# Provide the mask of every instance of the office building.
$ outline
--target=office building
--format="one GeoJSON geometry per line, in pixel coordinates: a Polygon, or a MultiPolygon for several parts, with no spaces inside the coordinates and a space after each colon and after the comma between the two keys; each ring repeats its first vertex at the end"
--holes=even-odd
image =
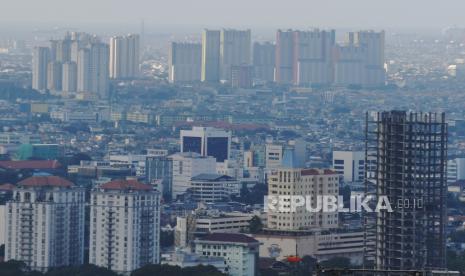
{"type": "Polygon", "coordinates": [[[124,36],[116,36],[110,38],[110,53],[109,70],[110,78],[115,79],[126,79],[137,78],[139,75],[140,49],[140,39],[139,35],[135,34],[131,34],[124,36]]]}
{"type": "Polygon", "coordinates": [[[220,79],[222,80],[231,81],[231,70],[233,66],[251,65],[251,52],[252,48],[251,41],[251,30],[244,30],[222,29],[220,35],[220,79]]]}
{"type": "Polygon", "coordinates": [[[256,42],[253,46],[253,59],[254,75],[254,79],[266,82],[274,82],[275,58],[276,55],[275,50],[275,45],[269,42],[261,43],[256,42]]]}
{"type": "Polygon", "coordinates": [[[212,174],[208,174],[202,173],[191,178],[190,189],[192,196],[192,200],[199,202],[210,203],[229,200],[233,195],[240,196],[240,182],[234,178],[226,175],[212,174]]]}
{"type": "Polygon", "coordinates": [[[126,274],[145,265],[159,263],[160,257],[159,243],[160,235],[160,197],[158,192],[154,190],[152,186],[140,183],[135,180],[123,180],[119,179],[108,182],[94,189],[91,194],[89,258],[89,263],[110,269],[118,273],[126,274]]]}
{"type": "Polygon", "coordinates": [[[259,242],[255,239],[244,234],[228,233],[214,233],[195,240],[195,253],[201,255],[210,257],[223,257],[226,263],[226,272],[232,276],[252,276],[257,275],[258,266],[259,242]]]}
{"type": "Polygon", "coordinates": [[[333,151],[333,168],[338,174],[342,175],[343,180],[345,183],[358,182],[363,182],[365,178],[365,151],[333,151]]]}
{"type": "Polygon", "coordinates": [[[172,178],[173,162],[171,158],[167,156],[147,156],[146,161],[145,169],[146,179],[149,184],[156,185],[158,190],[160,191],[164,199],[171,199],[172,189],[172,178]]]}
{"type": "Polygon", "coordinates": [[[202,45],[193,43],[179,43],[173,42],[170,44],[169,55],[169,80],[171,83],[186,82],[193,82],[200,81],[201,77],[202,59],[202,45]]]}
{"type": "Polygon", "coordinates": [[[282,166],[283,154],[283,146],[280,144],[266,144],[265,147],[265,157],[264,164],[267,169],[273,169],[278,168],[282,166]]]}
{"type": "MultiPolygon", "coordinates": [[[[318,200],[323,200],[317,196],[333,196],[337,197],[339,193],[339,176],[336,172],[326,169],[282,169],[273,170],[268,179],[268,196],[308,196],[312,208],[316,208],[318,200]]],[[[323,208],[317,212],[312,212],[308,211],[305,206],[297,206],[295,212],[291,212],[277,208],[274,210],[268,209],[267,226],[269,229],[290,231],[314,229],[330,229],[338,227],[338,212],[323,211],[323,208]]],[[[290,201],[283,203],[284,207],[290,208],[290,201]]]]}
{"type": "Polygon", "coordinates": [[[5,261],[11,260],[22,261],[32,270],[45,271],[53,267],[79,265],[84,262],[84,222],[85,194],[84,189],[75,187],[70,181],[56,176],[34,176],[20,181],[14,190],[12,200],[6,203],[6,228],[5,261]]]}
{"type": "Polygon", "coordinates": [[[203,173],[210,174],[216,174],[216,159],[210,156],[206,157],[199,154],[195,152],[185,152],[183,153],[179,153],[169,156],[172,160],[172,164],[173,168],[172,173],[172,197],[174,200],[178,196],[185,193],[191,186],[191,181],[192,177],[196,176],[203,173]]]}
{"type": "Polygon", "coordinates": [[[444,113],[440,114],[432,113],[410,113],[403,111],[378,112],[369,118],[367,113],[366,123],[367,151],[371,157],[376,158],[377,162],[375,170],[365,182],[367,193],[376,196],[387,196],[392,206],[392,213],[386,210],[378,212],[367,213],[365,218],[367,235],[375,237],[374,248],[367,247],[366,262],[368,266],[372,260],[377,269],[403,270],[442,269],[446,268],[446,236],[445,227],[447,218],[446,213],[446,186],[447,126],[444,113]]]}
{"type": "Polygon", "coordinates": [[[76,92],[77,90],[77,64],[74,62],[67,62],[62,64],[62,91],[65,92],[76,92]]]}
{"type": "Polygon", "coordinates": [[[43,91],[47,89],[47,76],[48,66],[50,59],[50,51],[48,47],[35,47],[33,51],[32,72],[32,88],[39,91],[43,91]]]}
{"type": "Polygon", "coordinates": [[[201,81],[208,82],[218,82],[220,79],[220,31],[216,30],[209,30],[205,29],[202,33],[202,60],[201,77],[201,81]]]}
{"type": "Polygon", "coordinates": [[[217,162],[223,162],[230,158],[231,136],[231,132],[211,127],[193,127],[192,130],[181,130],[180,134],[181,144],[181,152],[194,152],[199,154],[202,156],[210,156],[215,158],[217,162]]]}

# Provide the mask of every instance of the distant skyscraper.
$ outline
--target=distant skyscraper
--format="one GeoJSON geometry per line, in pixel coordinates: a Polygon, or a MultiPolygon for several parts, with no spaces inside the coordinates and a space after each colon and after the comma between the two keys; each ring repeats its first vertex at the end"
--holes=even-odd
{"type": "Polygon", "coordinates": [[[365,191],[377,197],[388,196],[394,212],[383,211],[366,214],[366,224],[367,236],[372,236],[376,238],[373,250],[367,248],[367,252],[372,252],[376,268],[387,270],[408,270],[441,269],[446,268],[446,187],[447,175],[445,171],[447,159],[447,125],[444,114],[428,113],[408,113],[403,111],[380,112],[370,118],[367,113],[366,134],[368,147],[366,161],[370,158],[376,159],[376,165],[374,170],[368,171],[365,191]]]}
{"type": "Polygon", "coordinates": [[[126,36],[115,36],[110,39],[110,77],[114,79],[122,79],[135,78],[139,76],[140,47],[140,39],[139,35],[135,34],[131,34],[126,36]]]}
{"type": "Polygon", "coordinates": [[[202,62],[201,81],[212,82],[218,82],[220,79],[220,31],[216,30],[203,30],[202,35],[202,62]]]}
{"type": "Polygon", "coordinates": [[[364,64],[363,85],[366,87],[381,86],[385,84],[385,71],[384,67],[385,59],[385,31],[378,32],[370,31],[360,31],[355,33],[349,33],[348,43],[361,47],[365,49],[366,53],[364,64]]]}
{"type": "Polygon", "coordinates": [[[293,31],[291,30],[284,31],[278,30],[276,36],[276,52],[275,63],[276,61],[275,70],[275,81],[278,83],[287,84],[291,84],[293,81],[294,72],[293,74],[294,60],[294,38],[293,31]]]}
{"type": "Polygon", "coordinates": [[[201,77],[202,57],[202,48],[201,44],[187,43],[177,43],[173,42],[170,46],[169,53],[169,80],[171,83],[182,82],[189,82],[200,81],[201,77]]]}
{"type": "Polygon", "coordinates": [[[269,42],[264,43],[254,43],[253,54],[254,78],[263,81],[271,82],[274,81],[275,57],[275,45],[269,42]]]}
{"type": "Polygon", "coordinates": [[[337,45],[335,49],[334,76],[334,84],[341,86],[350,86],[348,85],[362,86],[364,82],[365,66],[366,55],[367,53],[365,47],[359,47],[352,44],[348,44],[344,45],[337,45]]]}
{"type": "Polygon", "coordinates": [[[50,60],[50,52],[49,48],[45,47],[35,47],[33,53],[33,59],[32,64],[33,68],[32,73],[32,88],[41,91],[47,90],[47,70],[48,64],[50,60]]]}
{"type": "Polygon", "coordinates": [[[65,179],[55,176],[34,176],[19,182],[13,193],[13,199],[6,204],[7,211],[6,224],[1,226],[6,229],[5,261],[11,260],[22,261],[32,270],[46,271],[50,268],[62,266],[81,265],[84,261],[85,190],[81,188],[74,187],[73,183],[65,179]]]}
{"type": "Polygon", "coordinates": [[[62,71],[62,90],[65,92],[76,92],[77,90],[77,64],[74,62],[67,62],[63,64],[62,71]]]}
{"type": "Polygon", "coordinates": [[[78,53],[77,72],[77,92],[90,92],[90,53],[89,49],[80,49],[78,53]]]}
{"type": "Polygon", "coordinates": [[[160,198],[159,194],[151,185],[143,184],[134,180],[114,180],[94,189],[91,194],[90,229],[89,263],[104,267],[119,273],[126,274],[147,264],[157,264],[160,260],[160,198]]]}
{"type": "Polygon", "coordinates": [[[298,31],[294,32],[294,58],[293,73],[294,84],[304,86],[313,84],[320,85],[328,85],[332,84],[333,80],[332,66],[333,60],[333,51],[335,44],[335,30],[326,31],[316,29],[311,31],[298,31]]]}
{"type": "Polygon", "coordinates": [[[49,63],[47,67],[47,88],[52,91],[61,91],[62,87],[62,63],[58,61],[53,61],[49,63]]]}
{"type": "Polygon", "coordinates": [[[242,30],[222,29],[220,35],[220,76],[221,80],[231,80],[231,68],[234,66],[247,65],[251,64],[251,30],[242,30]]]}
{"type": "Polygon", "coordinates": [[[101,99],[106,99],[109,95],[109,49],[108,44],[101,43],[97,42],[98,43],[92,43],[90,49],[90,92],[97,94],[101,99]]]}
{"type": "Polygon", "coordinates": [[[304,86],[313,84],[320,85],[326,85],[331,84],[333,79],[332,66],[332,54],[335,43],[335,30],[325,31],[315,30],[308,31],[295,31],[291,30],[285,31],[278,30],[276,44],[276,73],[275,78],[278,83],[285,83],[304,86]]]}
{"type": "Polygon", "coordinates": [[[234,88],[251,88],[253,84],[253,66],[249,65],[241,65],[239,66],[232,66],[231,69],[231,86],[234,88]]]}
{"type": "Polygon", "coordinates": [[[56,41],[56,48],[55,61],[62,62],[67,62],[71,60],[71,51],[72,41],[67,37],[64,38],[66,39],[56,41]]]}

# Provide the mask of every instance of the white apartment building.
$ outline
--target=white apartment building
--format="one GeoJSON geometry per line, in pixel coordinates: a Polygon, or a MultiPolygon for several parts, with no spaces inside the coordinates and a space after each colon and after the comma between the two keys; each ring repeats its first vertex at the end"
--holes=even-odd
{"type": "Polygon", "coordinates": [[[225,200],[225,199],[229,199],[232,195],[240,195],[240,182],[236,180],[236,179],[226,175],[210,174],[199,174],[199,175],[192,177],[190,187],[194,201],[203,202],[207,203],[225,200]]]}
{"type": "Polygon", "coordinates": [[[465,178],[465,158],[454,158],[456,159],[448,160],[447,163],[447,184],[451,184],[459,180],[464,180],[465,178]]]}
{"type": "Polygon", "coordinates": [[[210,156],[206,157],[194,152],[185,152],[183,153],[179,153],[169,156],[172,160],[173,165],[172,176],[172,197],[174,200],[177,196],[186,192],[191,186],[191,181],[192,177],[196,176],[203,173],[212,174],[216,174],[216,159],[210,156]]]}
{"type": "Polygon", "coordinates": [[[251,30],[245,30],[223,29],[220,34],[220,76],[221,80],[231,80],[231,68],[234,66],[247,65],[251,65],[251,53],[252,49],[251,40],[251,30]]]}
{"type": "Polygon", "coordinates": [[[196,212],[183,217],[177,217],[177,221],[175,229],[175,245],[178,247],[187,247],[190,241],[194,240],[195,236],[208,234],[211,233],[238,233],[249,228],[250,221],[253,217],[257,216],[261,217],[262,221],[266,220],[265,216],[259,213],[252,213],[230,212],[223,213],[217,212],[210,212],[202,210],[197,210],[196,212]]]}
{"type": "Polygon", "coordinates": [[[17,187],[13,192],[13,199],[6,204],[6,216],[5,229],[6,233],[5,256],[5,261],[12,260],[22,261],[32,270],[45,271],[53,267],[75,265],[81,265],[84,261],[84,222],[85,194],[84,189],[75,187],[70,181],[56,176],[33,176],[18,183],[17,187]]]}
{"type": "Polygon", "coordinates": [[[184,82],[191,82],[200,81],[201,77],[202,46],[201,44],[191,43],[179,43],[173,42],[170,44],[169,55],[169,82],[173,83],[184,82]]]}
{"type": "Polygon", "coordinates": [[[89,258],[89,263],[108,268],[118,273],[128,273],[146,264],[159,263],[160,255],[159,247],[160,219],[160,197],[158,192],[153,190],[152,186],[140,183],[135,180],[113,180],[93,190],[91,196],[89,258]]]}
{"type": "Polygon", "coordinates": [[[110,78],[115,79],[133,78],[138,77],[139,73],[140,47],[140,39],[139,35],[135,34],[131,34],[124,36],[116,36],[110,38],[110,62],[109,68],[110,78]]]}
{"type": "MultiPolygon", "coordinates": [[[[286,169],[282,168],[273,171],[270,176],[268,185],[269,189],[269,196],[308,196],[311,201],[311,206],[316,209],[318,196],[328,195],[337,197],[339,190],[339,176],[336,172],[326,169],[286,169]]],[[[306,205],[296,207],[295,212],[289,212],[278,208],[274,210],[268,209],[268,229],[285,230],[291,231],[295,230],[318,229],[329,229],[338,227],[338,215],[337,211],[331,212],[321,210],[317,212],[310,212],[306,210],[306,205]]],[[[290,200],[286,200],[284,207],[290,207],[290,200]]]]}
{"type": "Polygon", "coordinates": [[[33,51],[32,68],[32,88],[41,91],[45,91],[47,88],[47,67],[50,60],[50,51],[48,47],[35,47],[33,51]]]}
{"type": "Polygon", "coordinates": [[[220,257],[224,258],[226,263],[226,272],[231,276],[254,276],[256,275],[259,247],[260,243],[255,239],[244,234],[228,233],[214,233],[195,240],[195,253],[203,256],[220,257]]]}

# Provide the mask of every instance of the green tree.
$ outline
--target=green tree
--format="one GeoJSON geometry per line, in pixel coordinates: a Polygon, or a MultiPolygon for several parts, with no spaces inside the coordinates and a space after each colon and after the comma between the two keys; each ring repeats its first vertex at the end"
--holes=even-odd
{"type": "Polygon", "coordinates": [[[45,275],[46,276],[118,276],[118,274],[109,269],[89,264],[85,264],[85,265],[69,267],[61,267],[52,269],[48,271],[45,275]]]}
{"type": "Polygon", "coordinates": [[[261,220],[258,216],[255,216],[250,220],[249,225],[249,232],[253,234],[259,233],[263,228],[263,224],[261,220]]]}
{"type": "Polygon", "coordinates": [[[172,266],[164,264],[162,265],[157,265],[153,264],[151,265],[147,265],[143,267],[132,272],[130,276],[154,276],[158,275],[163,276],[227,276],[220,272],[216,267],[212,266],[205,266],[201,265],[193,267],[180,268],[179,266],[172,266]]]}
{"type": "Polygon", "coordinates": [[[350,259],[349,259],[345,257],[334,257],[330,259],[325,261],[320,262],[321,266],[324,268],[347,268],[351,267],[351,264],[350,259]]]}

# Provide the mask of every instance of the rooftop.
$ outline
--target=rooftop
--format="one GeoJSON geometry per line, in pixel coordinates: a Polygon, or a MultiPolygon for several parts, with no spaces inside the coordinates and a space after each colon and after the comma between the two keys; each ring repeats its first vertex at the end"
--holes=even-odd
{"type": "Polygon", "coordinates": [[[22,161],[0,161],[0,168],[9,169],[56,169],[61,167],[61,164],[56,160],[26,160],[22,161]]]}
{"type": "Polygon", "coordinates": [[[8,183],[0,185],[0,191],[10,191],[14,190],[16,186],[12,184],[8,183]]]}
{"type": "Polygon", "coordinates": [[[153,189],[154,188],[150,185],[144,184],[137,181],[138,180],[134,180],[116,179],[118,180],[113,180],[104,184],[99,187],[106,190],[142,190],[149,191],[153,189]]]}
{"type": "Polygon", "coordinates": [[[57,176],[34,176],[27,178],[17,183],[18,186],[23,187],[59,187],[68,188],[74,186],[74,184],[70,181],[61,177],[57,176]]]}
{"type": "Polygon", "coordinates": [[[224,180],[230,181],[235,180],[234,178],[226,175],[203,173],[193,177],[192,176],[192,180],[196,181],[197,180],[218,181],[226,181],[224,180]]]}
{"type": "Polygon", "coordinates": [[[302,176],[311,175],[335,175],[338,173],[334,171],[329,169],[303,169],[301,170],[301,174],[302,176]]]}

